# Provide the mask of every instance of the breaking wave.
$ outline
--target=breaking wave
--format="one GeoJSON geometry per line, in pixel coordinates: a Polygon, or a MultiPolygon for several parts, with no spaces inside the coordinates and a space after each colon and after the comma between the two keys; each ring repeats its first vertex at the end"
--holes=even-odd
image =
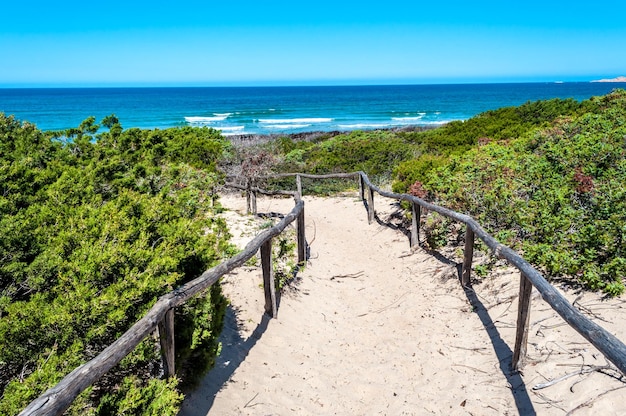
{"type": "Polygon", "coordinates": [[[245,126],[216,126],[218,127],[213,127],[217,130],[228,132],[241,131],[245,129],[245,126]]]}
{"type": "Polygon", "coordinates": [[[395,124],[383,123],[356,123],[352,124],[340,124],[337,126],[341,129],[355,130],[356,129],[381,129],[393,126],[395,124]]]}
{"type": "Polygon", "coordinates": [[[416,116],[395,117],[392,117],[392,120],[396,121],[405,122],[416,122],[422,119],[427,114],[425,113],[420,113],[420,115],[416,116]]]}
{"type": "Polygon", "coordinates": [[[291,124],[284,123],[280,124],[267,124],[263,125],[264,128],[273,129],[299,129],[309,127],[312,125],[310,124],[291,124]]]}
{"type": "Polygon", "coordinates": [[[327,123],[334,121],[332,118],[294,118],[292,119],[258,119],[257,122],[265,124],[275,124],[273,125],[282,124],[286,124],[290,125],[294,124],[298,124],[327,123]]]}
{"type": "Polygon", "coordinates": [[[217,113],[212,116],[188,116],[184,117],[186,122],[192,124],[196,124],[201,125],[210,124],[219,121],[223,121],[227,119],[232,113],[217,113]]]}

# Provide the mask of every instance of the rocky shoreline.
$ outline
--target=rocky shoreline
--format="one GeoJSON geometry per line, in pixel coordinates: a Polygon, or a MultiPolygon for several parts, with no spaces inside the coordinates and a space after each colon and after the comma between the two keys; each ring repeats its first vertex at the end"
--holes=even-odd
{"type": "Polygon", "coordinates": [[[626,76],[619,76],[614,78],[608,79],[606,79],[594,80],[590,82],[605,83],[626,83],[626,76]]]}
{"type": "MultiPolygon", "coordinates": [[[[256,144],[269,142],[280,138],[287,137],[294,141],[320,141],[344,134],[349,134],[357,130],[335,130],[331,131],[316,131],[293,133],[271,134],[255,134],[229,135],[228,138],[232,143],[249,144],[256,144]]],[[[432,130],[441,126],[431,126],[409,125],[411,126],[393,127],[381,129],[366,130],[369,131],[402,132],[418,132],[432,130]]]]}

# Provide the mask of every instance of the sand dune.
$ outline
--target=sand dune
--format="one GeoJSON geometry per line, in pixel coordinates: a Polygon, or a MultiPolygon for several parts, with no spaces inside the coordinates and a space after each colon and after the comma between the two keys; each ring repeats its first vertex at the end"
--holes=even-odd
{"type": "MultiPolygon", "coordinates": [[[[535,293],[532,301],[527,363],[522,374],[510,371],[511,351],[514,342],[519,274],[501,267],[474,285],[474,292],[464,292],[458,281],[458,250],[451,248],[441,253],[429,253],[422,249],[410,250],[408,237],[386,222],[396,207],[390,200],[376,199],[379,222],[368,225],[363,204],[354,196],[326,198],[305,197],[307,241],[310,245],[310,259],[295,284],[282,295],[277,320],[264,317],[260,268],[244,267],[225,279],[223,287],[231,302],[222,336],[222,356],[198,389],[188,394],[180,414],[185,416],[218,415],[557,415],[626,414],[626,384],[614,378],[618,373],[607,369],[604,357],[567,325],[535,293]]],[[[603,301],[598,294],[564,294],[622,340],[626,339],[624,300],[603,301]]],[[[225,195],[222,200],[237,243],[243,246],[258,229],[258,219],[243,215],[246,198],[225,195]]],[[[294,206],[292,200],[263,198],[258,200],[259,212],[287,212],[294,206]]],[[[475,262],[485,261],[487,256],[476,255],[475,262]]]]}

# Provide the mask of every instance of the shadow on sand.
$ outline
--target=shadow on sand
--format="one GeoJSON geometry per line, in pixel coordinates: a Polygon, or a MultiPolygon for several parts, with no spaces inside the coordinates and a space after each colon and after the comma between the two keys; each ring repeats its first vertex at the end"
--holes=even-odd
{"type": "MultiPolygon", "coordinates": [[[[513,370],[511,366],[513,353],[511,349],[501,337],[499,332],[488,311],[475,292],[472,287],[462,287],[461,282],[462,264],[454,261],[448,258],[435,250],[429,250],[423,247],[420,242],[420,246],[439,261],[447,265],[456,267],[459,281],[459,285],[463,288],[464,292],[474,311],[478,316],[489,338],[495,353],[499,361],[499,368],[509,384],[518,410],[519,415],[528,416],[536,415],[536,411],[530,398],[525,384],[519,372],[513,370]]],[[[410,245],[410,231],[403,222],[400,213],[401,209],[399,204],[395,204],[398,211],[394,212],[385,219],[380,218],[376,212],[374,218],[378,224],[403,233],[407,238],[410,245]]],[[[363,201],[365,207],[367,210],[367,202],[363,201]]]]}
{"type": "MultiPolygon", "coordinates": [[[[227,384],[236,370],[245,360],[251,350],[262,336],[266,330],[271,319],[268,315],[263,314],[260,321],[255,329],[247,339],[243,339],[240,335],[236,309],[229,305],[225,316],[224,327],[220,339],[222,350],[216,361],[215,367],[206,375],[197,388],[186,398],[178,416],[206,416],[213,405],[216,396],[223,386],[227,384]]],[[[475,292],[471,287],[463,287],[464,293],[481,321],[499,361],[500,370],[505,377],[511,389],[519,415],[528,416],[537,415],[525,384],[519,372],[512,370],[511,363],[513,354],[511,349],[501,337],[488,311],[475,292]]],[[[462,265],[433,250],[426,251],[442,263],[456,267],[460,285],[462,265]]],[[[375,219],[378,224],[404,233],[410,239],[410,231],[401,225],[386,221],[375,215],[375,219]]],[[[367,209],[367,204],[364,200],[364,204],[367,209]]]]}
{"type": "Polygon", "coordinates": [[[239,324],[236,308],[228,306],[224,320],[224,327],[219,339],[222,345],[222,349],[213,369],[209,371],[201,381],[196,389],[188,393],[178,416],[206,416],[213,405],[216,396],[223,386],[227,384],[230,378],[236,370],[245,360],[251,350],[260,339],[266,330],[271,319],[267,314],[263,314],[260,321],[252,333],[247,339],[243,339],[239,331],[239,324]]]}
{"type": "MultiPolygon", "coordinates": [[[[495,353],[499,361],[499,366],[502,373],[506,378],[514,398],[518,411],[519,415],[537,415],[529,395],[527,388],[519,372],[512,369],[512,359],[513,353],[511,349],[501,337],[499,332],[488,311],[480,300],[473,288],[471,287],[463,287],[466,296],[482,323],[488,335],[495,353]]],[[[459,284],[461,281],[461,272],[462,266],[460,263],[457,267],[459,278],[459,284]]]]}

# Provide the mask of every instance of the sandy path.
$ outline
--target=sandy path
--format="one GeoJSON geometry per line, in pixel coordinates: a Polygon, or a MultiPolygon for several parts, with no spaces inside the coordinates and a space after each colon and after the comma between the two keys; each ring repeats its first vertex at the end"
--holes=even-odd
{"type": "MultiPolygon", "coordinates": [[[[282,296],[277,320],[264,318],[260,268],[246,267],[227,277],[223,287],[231,302],[222,337],[223,349],[215,369],[210,372],[197,390],[188,394],[180,414],[184,416],[213,415],[506,415],[522,414],[563,415],[576,408],[574,414],[626,414],[626,390],[623,383],[597,371],[581,376],[577,375],[543,389],[533,391],[532,386],[584,369],[585,364],[601,366],[607,363],[585,340],[567,327],[537,295],[532,304],[528,363],[523,376],[509,370],[515,328],[518,275],[500,271],[475,286],[476,294],[467,296],[458,284],[456,262],[418,250],[411,252],[406,235],[378,222],[368,226],[363,205],[356,197],[332,198],[306,198],[307,239],[311,245],[311,256],[298,284],[282,296]],[[576,407],[588,401],[588,406],[576,407]]],[[[245,198],[226,196],[222,202],[228,209],[235,240],[244,245],[252,236],[248,230],[258,220],[237,214],[244,211],[245,198]]],[[[616,300],[608,307],[592,294],[577,301],[601,313],[610,313],[611,322],[599,322],[625,340],[623,301],[616,300]]],[[[293,206],[292,200],[259,199],[259,212],[288,212],[293,206]]],[[[395,208],[387,200],[379,199],[375,208],[382,219],[395,208]]]]}

